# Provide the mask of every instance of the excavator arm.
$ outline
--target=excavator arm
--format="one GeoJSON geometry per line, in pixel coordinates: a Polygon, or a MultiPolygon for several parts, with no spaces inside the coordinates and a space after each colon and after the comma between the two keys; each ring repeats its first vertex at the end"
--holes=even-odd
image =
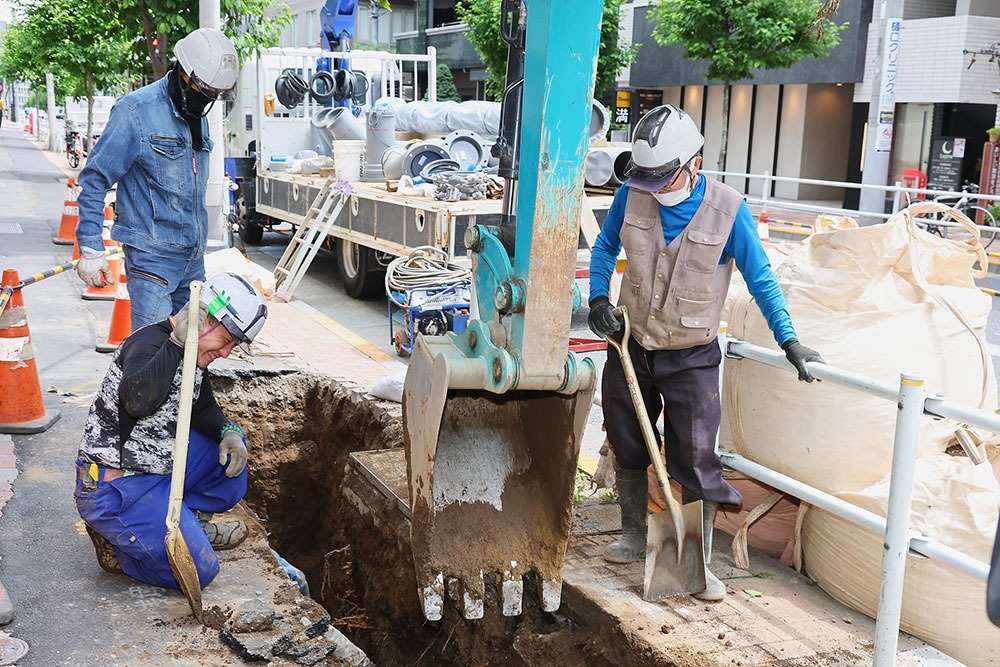
{"type": "Polygon", "coordinates": [[[561,601],[561,570],[571,527],[575,466],[597,378],[595,364],[568,351],[571,315],[580,302],[574,283],[581,203],[603,3],[595,0],[505,0],[503,33],[515,58],[523,53],[523,62],[509,63],[503,113],[501,175],[506,177],[505,210],[500,226],[472,226],[466,231],[465,242],[472,255],[478,316],[461,335],[418,337],[405,381],[403,415],[411,500],[411,538],[419,595],[426,619],[441,619],[446,597],[460,599],[465,618],[482,618],[487,584],[496,583],[504,616],[521,614],[525,575],[539,584],[538,601],[546,611],[556,611],[561,601]]]}

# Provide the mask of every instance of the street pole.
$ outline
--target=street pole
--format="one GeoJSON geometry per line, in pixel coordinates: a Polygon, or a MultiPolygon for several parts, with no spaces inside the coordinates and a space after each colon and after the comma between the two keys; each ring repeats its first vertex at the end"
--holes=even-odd
{"type": "MultiPolygon", "coordinates": [[[[224,228],[226,195],[224,184],[224,155],[226,139],[224,135],[223,114],[225,102],[216,102],[208,114],[209,134],[214,144],[210,157],[209,178],[205,197],[208,216],[208,230],[209,246],[225,245],[227,238],[224,228]]],[[[199,0],[199,27],[221,29],[221,15],[220,0],[199,0]]]]}
{"type": "Polygon", "coordinates": [[[56,152],[60,151],[57,134],[57,129],[56,108],[54,86],[54,77],[52,73],[46,73],[46,86],[47,106],[48,124],[49,128],[48,147],[50,151],[56,152]]]}
{"type": "MultiPolygon", "coordinates": [[[[898,73],[898,59],[903,7],[904,0],[880,0],[873,9],[872,29],[878,31],[878,46],[875,56],[875,69],[873,73],[862,178],[862,185],[886,186],[888,180],[894,123],[894,91],[898,73]]],[[[885,213],[885,190],[863,187],[860,194],[859,211],[863,213],[885,213]]],[[[871,216],[862,216],[862,224],[872,224],[882,220],[871,216]]]]}

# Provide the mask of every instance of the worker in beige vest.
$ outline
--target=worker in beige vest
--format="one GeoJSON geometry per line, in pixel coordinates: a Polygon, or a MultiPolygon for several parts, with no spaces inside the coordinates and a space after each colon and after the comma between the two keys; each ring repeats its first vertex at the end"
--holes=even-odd
{"type": "MultiPolygon", "coordinates": [[[[739,192],[700,173],[704,139],[689,115],[670,104],[650,110],[636,125],[627,182],[619,189],[592,250],[590,269],[590,328],[599,335],[620,335],[621,324],[608,297],[609,282],[622,246],[628,259],[619,301],[630,313],[632,329],[628,344],[648,414],[664,414],[663,433],[669,475],[683,487],[683,502],[704,501],[705,557],[708,564],[717,506],[740,506],[742,495],[722,477],[723,467],[714,445],[721,418],[718,376],[722,353],[715,337],[734,265],[739,269],[776,339],[802,381],[813,381],[805,362],[824,361],[817,352],[799,343],[779,285],[762,246],[749,209],[739,192]]],[[[646,542],[647,468],[650,462],[617,353],[609,348],[602,381],[602,400],[607,436],[616,456],[616,481],[622,517],[623,536],[604,551],[604,559],[622,564],[643,559],[646,542]]],[[[725,598],[726,587],[706,568],[707,589],[695,597],[716,602],[725,598]]]]}

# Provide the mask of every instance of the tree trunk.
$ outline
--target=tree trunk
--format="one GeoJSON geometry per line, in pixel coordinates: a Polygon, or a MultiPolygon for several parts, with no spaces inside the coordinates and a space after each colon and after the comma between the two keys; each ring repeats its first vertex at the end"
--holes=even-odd
{"type": "Polygon", "coordinates": [[[724,82],[722,112],[722,124],[721,145],[717,167],[719,171],[725,171],[726,167],[727,150],[728,144],[731,95],[731,85],[728,81],[724,82]]]}
{"type": "Polygon", "coordinates": [[[157,80],[161,78],[168,72],[169,66],[167,35],[160,32],[156,32],[153,18],[144,0],[139,0],[136,5],[142,25],[149,56],[153,79],[157,80]]]}

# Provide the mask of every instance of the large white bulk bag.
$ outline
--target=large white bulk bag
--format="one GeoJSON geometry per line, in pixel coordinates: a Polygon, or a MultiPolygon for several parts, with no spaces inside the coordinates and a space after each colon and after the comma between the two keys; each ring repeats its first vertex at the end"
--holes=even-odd
{"type": "MultiPolygon", "coordinates": [[[[909,556],[906,567],[900,628],[971,667],[1000,666],[1000,629],[990,623],[986,613],[986,583],[931,559],[909,556]]],[[[989,563],[1000,501],[1000,488],[989,463],[974,467],[968,459],[933,453],[917,460],[911,527],[985,563],[989,563]]],[[[883,537],[813,506],[805,513],[802,532],[802,546],[807,573],[830,595],[845,605],[875,618],[878,607],[883,550],[883,537]]],[[[839,494],[843,499],[885,517],[888,499],[888,479],[858,493],[839,494]]]]}
{"type": "MultiPolygon", "coordinates": [[[[785,244],[786,257],[776,269],[800,342],[819,351],[828,363],[896,387],[902,371],[916,373],[924,377],[928,390],[967,405],[994,410],[998,394],[984,332],[992,300],[973,283],[986,263],[982,245],[942,239],[919,229],[904,210],[886,223],[868,227],[827,228],[800,244],[785,244]]],[[[828,383],[801,383],[794,374],[751,361],[726,359],[722,442],[747,458],[828,492],[857,491],[879,481],[890,469],[896,413],[896,403],[828,383]]],[[[730,334],[758,345],[778,349],[769,328],[744,288],[734,288],[726,314],[730,334]]],[[[921,452],[943,451],[957,424],[944,420],[923,424],[919,446],[921,452]]],[[[938,204],[923,203],[909,207],[917,212],[945,208],[938,204]]]]}

